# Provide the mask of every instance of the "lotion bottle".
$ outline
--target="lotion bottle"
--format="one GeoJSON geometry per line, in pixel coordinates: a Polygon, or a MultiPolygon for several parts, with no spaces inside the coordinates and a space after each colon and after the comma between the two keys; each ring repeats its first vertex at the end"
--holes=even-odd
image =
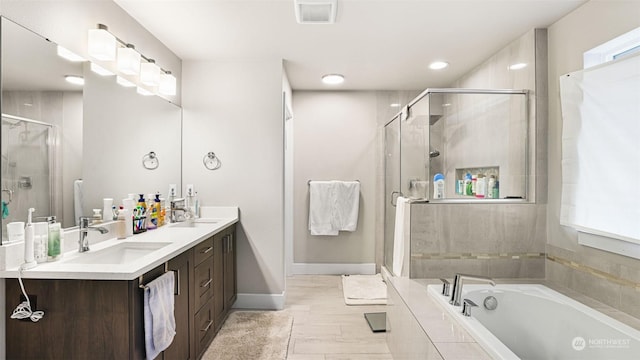
{"type": "Polygon", "coordinates": [[[22,266],[23,269],[29,269],[37,266],[34,256],[34,230],[32,222],[32,215],[35,210],[34,208],[28,208],[28,216],[27,223],[25,226],[25,248],[24,260],[25,262],[22,266]]]}

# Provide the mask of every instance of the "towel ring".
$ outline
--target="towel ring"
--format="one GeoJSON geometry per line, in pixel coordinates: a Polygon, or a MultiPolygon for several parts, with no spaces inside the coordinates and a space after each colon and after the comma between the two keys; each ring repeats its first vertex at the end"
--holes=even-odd
{"type": "Polygon", "coordinates": [[[220,159],[216,156],[214,152],[209,152],[204,156],[203,161],[203,163],[206,168],[210,170],[216,170],[220,168],[222,164],[220,159]]]}
{"type": "Polygon", "coordinates": [[[149,170],[153,170],[157,169],[159,165],[159,161],[155,152],[152,151],[147,154],[144,155],[142,159],[142,163],[144,168],[149,170]]]}

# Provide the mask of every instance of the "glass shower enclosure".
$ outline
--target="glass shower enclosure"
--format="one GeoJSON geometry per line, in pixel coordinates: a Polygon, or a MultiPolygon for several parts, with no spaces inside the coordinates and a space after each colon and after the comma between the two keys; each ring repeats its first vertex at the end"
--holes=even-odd
{"type": "Polygon", "coordinates": [[[485,203],[525,201],[532,198],[528,183],[530,176],[528,164],[532,162],[529,146],[528,95],[527,90],[453,89],[427,89],[412,101],[395,117],[385,125],[385,215],[384,264],[387,269],[392,269],[395,220],[395,199],[399,196],[409,198],[411,202],[434,203],[485,203]],[[435,189],[434,183],[441,187],[435,189]]]}
{"type": "Polygon", "coordinates": [[[1,157],[2,220],[2,243],[7,243],[6,225],[11,222],[18,221],[26,221],[27,211],[30,207],[35,208],[38,216],[51,215],[56,207],[55,180],[55,151],[56,127],[50,124],[26,118],[6,114],[2,114],[1,135],[1,157]]]}

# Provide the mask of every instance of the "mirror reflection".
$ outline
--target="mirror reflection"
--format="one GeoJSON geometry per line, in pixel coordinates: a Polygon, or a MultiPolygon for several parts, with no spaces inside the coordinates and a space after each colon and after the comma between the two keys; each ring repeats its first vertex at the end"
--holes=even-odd
{"type": "Polygon", "coordinates": [[[57,55],[57,45],[43,37],[7,19],[2,16],[2,144],[1,177],[3,210],[2,229],[3,242],[7,242],[6,225],[14,221],[25,221],[28,207],[36,208],[35,217],[54,216],[65,227],[75,226],[79,214],[90,216],[93,209],[102,209],[102,198],[113,198],[116,206],[131,193],[166,193],[170,183],[181,189],[181,108],[156,96],[140,96],[134,88],[125,88],[117,84],[114,76],[99,76],[91,71],[89,62],[71,62],[57,55]],[[158,169],[148,170],[143,167],[142,158],[151,151],[155,152],[159,161],[158,169]],[[75,75],[84,79],[84,85],[64,81],[66,75],[75,75]]]}

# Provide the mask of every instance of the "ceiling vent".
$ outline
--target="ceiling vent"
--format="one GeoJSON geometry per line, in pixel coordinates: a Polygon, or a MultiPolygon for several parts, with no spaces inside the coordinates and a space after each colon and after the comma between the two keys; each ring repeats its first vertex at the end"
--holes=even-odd
{"type": "Polygon", "coordinates": [[[337,0],[294,0],[296,18],[298,23],[303,24],[331,24],[335,23],[337,8],[337,0]]]}

